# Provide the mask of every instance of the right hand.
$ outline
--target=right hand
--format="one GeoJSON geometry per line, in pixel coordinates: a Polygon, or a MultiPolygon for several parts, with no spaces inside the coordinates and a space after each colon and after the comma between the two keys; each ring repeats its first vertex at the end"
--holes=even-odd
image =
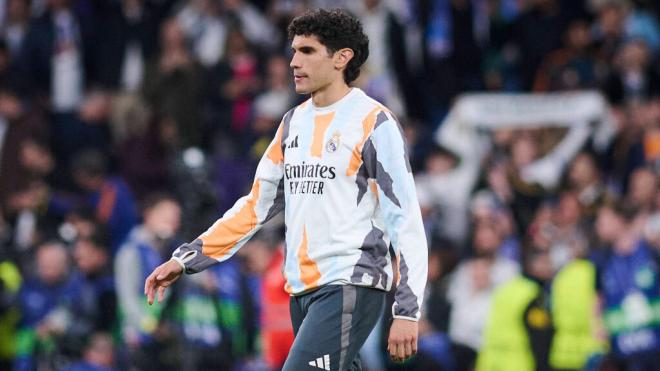
{"type": "Polygon", "coordinates": [[[165,288],[172,284],[183,274],[183,270],[180,264],[174,260],[169,260],[158,267],[148,276],[145,282],[144,291],[150,305],[154,303],[154,298],[157,291],[158,297],[158,302],[163,302],[165,288]]]}

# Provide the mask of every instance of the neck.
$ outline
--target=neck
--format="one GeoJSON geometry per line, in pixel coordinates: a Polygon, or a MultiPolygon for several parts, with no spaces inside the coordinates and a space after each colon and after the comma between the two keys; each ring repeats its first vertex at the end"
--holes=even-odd
{"type": "Polygon", "coordinates": [[[342,79],[335,82],[327,86],[312,93],[312,100],[313,104],[317,107],[323,107],[328,106],[336,102],[345,96],[351,89],[342,79]]]}

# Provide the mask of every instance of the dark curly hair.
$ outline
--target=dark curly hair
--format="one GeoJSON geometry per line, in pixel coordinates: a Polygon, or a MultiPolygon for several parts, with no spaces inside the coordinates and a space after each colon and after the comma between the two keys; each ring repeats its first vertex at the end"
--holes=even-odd
{"type": "Polygon", "coordinates": [[[293,19],[287,28],[289,40],[297,36],[316,36],[331,54],[343,48],[349,48],[353,50],[354,56],[348,63],[344,72],[344,79],[347,84],[353,81],[359,76],[360,68],[369,56],[369,41],[363,30],[361,22],[347,13],[340,9],[327,10],[321,9],[309,11],[293,19]]]}

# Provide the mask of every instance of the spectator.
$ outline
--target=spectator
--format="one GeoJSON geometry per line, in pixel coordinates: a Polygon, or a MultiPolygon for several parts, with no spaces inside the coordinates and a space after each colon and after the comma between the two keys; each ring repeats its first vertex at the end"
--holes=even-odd
{"type": "Polygon", "coordinates": [[[6,41],[11,56],[15,58],[19,56],[22,50],[25,37],[28,31],[30,19],[30,2],[23,0],[9,0],[4,2],[6,15],[4,21],[1,26],[1,30],[2,38],[6,41]]]}
{"type": "Polygon", "coordinates": [[[24,76],[31,84],[32,90],[37,98],[55,113],[68,113],[76,110],[82,101],[84,94],[85,83],[90,80],[93,72],[91,55],[92,41],[90,25],[95,21],[88,14],[86,18],[75,8],[71,6],[70,0],[48,0],[46,11],[32,20],[25,38],[19,66],[24,70],[24,76]]]}
{"type": "Polygon", "coordinates": [[[211,72],[210,81],[211,93],[221,117],[225,119],[225,126],[214,129],[229,132],[244,138],[250,117],[254,96],[262,84],[258,75],[258,59],[252,47],[243,33],[237,28],[232,28],[229,32],[224,57],[216,67],[211,72]]]}
{"type": "Polygon", "coordinates": [[[523,274],[511,280],[502,286],[494,293],[483,335],[483,346],[479,352],[476,369],[480,371],[507,369],[523,371],[542,370],[551,370],[549,360],[554,329],[550,312],[550,285],[553,275],[551,260],[547,252],[540,250],[532,250],[525,253],[523,274]]]}
{"type": "Polygon", "coordinates": [[[125,242],[121,246],[114,261],[115,279],[119,308],[121,314],[120,323],[122,338],[130,353],[130,365],[139,368],[153,367],[153,362],[162,363],[158,358],[158,354],[154,354],[152,345],[157,338],[159,325],[164,305],[148,306],[143,293],[143,282],[152,270],[166,260],[177,244],[175,237],[180,225],[180,207],[177,201],[166,195],[155,194],[147,199],[142,213],[143,223],[133,228],[125,242]]]}
{"type": "Polygon", "coordinates": [[[115,370],[114,366],[114,352],[112,338],[107,333],[95,333],[90,338],[83,352],[83,359],[65,369],[67,371],[110,371],[115,370]]]}
{"type": "Polygon", "coordinates": [[[660,266],[657,255],[646,240],[642,239],[641,231],[631,226],[635,214],[623,204],[601,207],[596,224],[597,234],[603,244],[609,247],[609,252],[601,263],[598,279],[598,285],[602,301],[602,310],[606,328],[610,337],[613,355],[621,367],[627,370],[654,370],[658,364],[660,351],[660,327],[658,327],[652,304],[660,298],[660,281],[658,277],[660,266]]]}
{"type": "Polygon", "coordinates": [[[622,44],[617,49],[613,62],[614,68],[605,81],[603,88],[610,101],[615,104],[621,104],[639,101],[645,101],[650,97],[660,94],[660,77],[655,69],[652,68],[651,63],[652,59],[648,47],[642,39],[633,39],[622,44]]]}
{"type": "Polygon", "coordinates": [[[591,40],[588,27],[588,23],[584,20],[578,19],[570,23],[564,35],[564,47],[549,54],[541,64],[536,74],[533,90],[540,92],[585,89],[594,88],[598,86],[605,77],[600,75],[605,67],[593,54],[591,48],[591,40]]]}
{"type": "Polygon", "coordinates": [[[187,37],[191,42],[193,52],[195,56],[205,68],[212,68],[222,59],[224,54],[228,31],[231,23],[227,13],[224,11],[222,3],[208,0],[188,0],[179,12],[176,17],[187,37]]]}
{"type": "Polygon", "coordinates": [[[576,156],[569,168],[567,174],[567,186],[569,190],[575,193],[580,204],[582,215],[588,218],[591,223],[595,220],[597,210],[604,202],[613,197],[605,187],[600,171],[597,166],[594,156],[587,152],[582,152],[576,156]]]}
{"type": "Polygon", "coordinates": [[[248,269],[252,272],[262,277],[260,287],[261,296],[260,307],[261,311],[259,323],[263,357],[269,368],[273,370],[281,369],[285,362],[294,339],[293,331],[289,313],[289,296],[282,290],[286,282],[281,274],[284,257],[279,239],[265,232],[249,241],[243,252],[245,256],[248,269]]]}
{"type": "Polygon", "coordinates": [[[201,68],[195,60],[188,49],[183,31],[178,21],[173,17],[164,22],[161,28],[161,52],[157,59],[148,64],[144,80],[143,93],[146,100],[153,108],[156,114],[163,122],[162,127],[166,127],[169,132],[168,136],[175,148],[186,148],[192,146],[199,146],[201,142],[200,110],[203,77],[201,68]]]}
{"type": "Polygon", "coordinates": [[[42,144],[47,140],[45,123],[35,114],[29,116],[14,91],[0,89],[0,131],[3,135],[0,135],[0,203],[3,213],[15,214],[18,210],[11,210],[10,204],[10,197],[16,193],[25,189],[31,181],[48,174],[52,168],[53,158],[42,144]]]}
{"type": "Polygon", "coordinates": [[[56,339],[65,335],[75,320],[74,314],[80,297],[80,284],[70,273],[69,264],[69,257],[64,246],[58,242],[47,242],[40,245],[36,252],[36,275],[26,280],[19,293],[19,305],[21,316],[17,337],[23,340],[18,344],[17,355],[14,364],[14,370],[31,370],[37,367],[53,368],[58,357],[60,358],[58,346],[66,345],[56,339]]]}
{"type": "Polygon", "coordinates": [[[482,334],[490,308],[492,294],[500,286],[515,276],[519,270],[517,264],[510,260],[498,256],[498,249],[502,242],[502,237],[493,225],[481,223],[475,226],[473,234],[474,257],[459,264],[450,281],[447,293],[447,298],[451,306],[449,322],[449,335],[455,346],[459,370],[469,370],[473,365],[476,355],[482,344],[482,334]]]}
{"type": "Polygon", "coordinates": [[[98,46],[95,50],[98,60],[104,62],[97,65],[99,82],[104,88],[118,91],[135,92],[142,86],[146,62],[150,60],[155,56],[157,47],[159,23],[167,6],[162,4],[152,4],[144,0],[124,0],[115,2],[100,1],[98,32],[98,46]]]}
{"type": "Polygon", "coordinates": [[[85,193],[85,205],[94,210],[97,221],[106,227],[111,237],[111,244],[113,255],[126,238],[138,219],[135,203],[131,191],[122,179],[108,174],[107,160],[100,152],[93,150],[84,150],[77,154],[73,160],[72,171],[76,183],[85,193]]]}
{"type": "Polygon", "coordinates": [[[84,338],[90,336],[96,331],[110,332],[116,328],[116,318],[117,308],[115,287],[110,254],[110,238],[101,226],[95,225],[89,235],[81,234],[74,244],[73,256],[80,275],[81,285],[81,296],[80,311],[77,315],[76,328],[79,338],[84,338]]]}

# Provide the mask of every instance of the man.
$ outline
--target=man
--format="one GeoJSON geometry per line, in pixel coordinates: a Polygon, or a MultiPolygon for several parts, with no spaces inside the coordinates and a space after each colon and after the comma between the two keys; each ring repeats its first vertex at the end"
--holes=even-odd
{"type": "Polygon", "coordinates": [[[166,366],[159,360],[155,353],[160,351],[160,344],[165,342],[162,329],[163,314],[164,307],[148,307],[140,291],[142,281],[155,269],[164,262],[178,244],[176,237],[180,224],[181,208],[177,200],[168,194],[154,193],[143,202],[142,223],[132,229],[126,240],[119,249],[114,261],[115,283],[119,312],[119,321],[122,339],[127,346],[130,366],[139,369],[155,369],[166,366]]]}
{"type": "Polygon", "coordinates": [[[145,281],[145,293],[150,303],[185,272],[197,272],[230,257],[268,220],[285,209],[287,247],[283,272],[286,278],[285,290],[291,295],[290,306],[295,339],[283,370],[361,370],[357,353],[376,324],[385,301],[385,292],[396,286],[393,320],[388,341],[390,357],[400,362],[415,354],[417,347],[417,326],[427,274],[427,246],[414,184],[400,127],[391,112],[356,88],[349,87],[368,55],[368,41],[359,22],[340,11],[315,10],[294,19],[288,28],[293,54],[290,65],[293,69],[296,93],[311,94],[310,99],[286,113],[277,133],[258,166],[252,191],[196,240],[177,249],[170,260],[156,269],[145,281]]]}

